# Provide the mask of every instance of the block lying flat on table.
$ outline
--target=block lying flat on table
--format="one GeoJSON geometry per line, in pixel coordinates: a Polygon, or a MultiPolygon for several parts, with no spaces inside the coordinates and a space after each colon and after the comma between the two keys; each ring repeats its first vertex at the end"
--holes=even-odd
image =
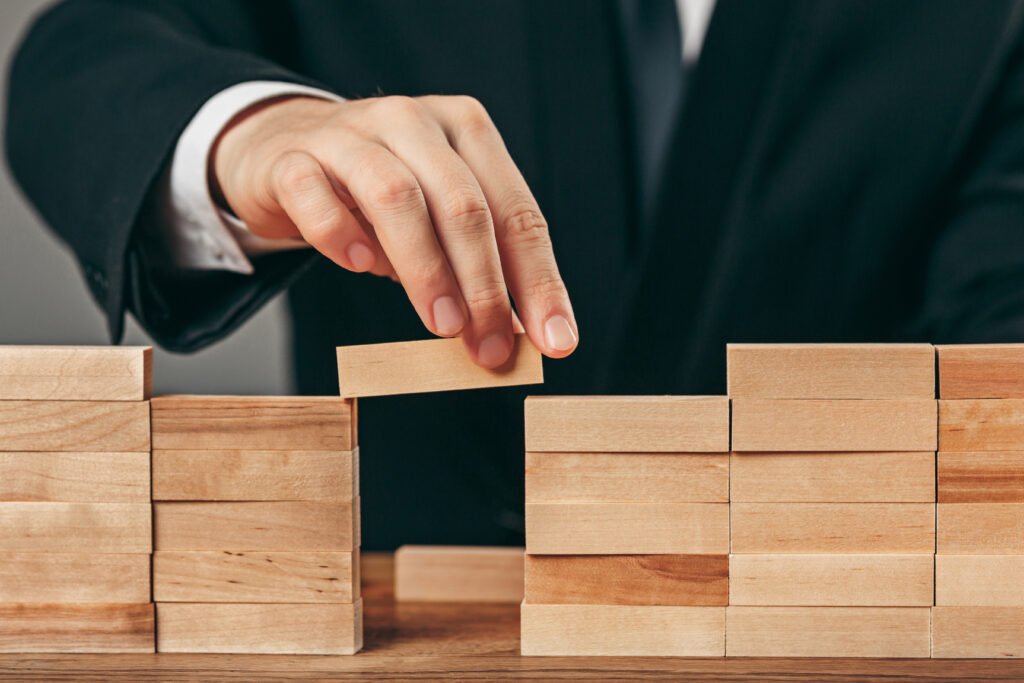
{"type": "Polygon", "coordinates": [[[362,619],[362,600],[353,603],[311,604],[196,603],[157,603],[157,617],[160,625],[157,636],[157,651],[185,653],[292,654],[342,655],[353,654],[361,649],[363,636],[362,619]]]}
{"type": "Polygon", "coordinates": [[[528,451],[582,452],[683,452],[698,453],[727,452],[729,448],[729,398],[716,396],[689,397],[675,396],[552,396],[548,397],[528,397],[525,402],[525,442],[528,451]]]}
{"type": "Polygon", "coordinates": [[[937,505],[937,549],[939,554],[985,555],[990,554],[1013,555],[1024,555],[1024,503],[955,503],[937,505]]]}
{"type": "Polygon", "coordinates": [[[150,402],[104,401],[32,401],[10,400],[0,402],[0,450],[6,451],[140,452],[148,452],[150,448],[150,402]]]}
{"type": "Polygon", "coordinates": [[[118,453],[30,452],[0,452],[0,501],[150,503],[150,455],[146,452],[118,453]]]}
{"type": "Polygon", "coordinates": [[[656,453],[586,453],[526,452],[526,502],[729,502],[729,455],[724,453],[685,454],[656,453]]]}
{"type": "Polygon", "coordinates": [[[1024,606],[937,606],[932,608],[932,658],[1024,658],[1024,606]]]}
{"type": "Polygon", "coordinates": [[[963,399],[963,400],[939,400],[939,451],[1006,451],[1021,450],[1024,443],[1024,399],[963,399]]]}
{"type": "Polygon", "coordinates": [[[931,606],[933,602],[934,556],[929,554],[907,555],[749,555],[737,554],[730,557],[729,605],[807,606],[891,606],[896,607],[931,606]]]}
{"type": "Polygon", "coordinates": [[[26,604],[0,603],[0,653],[154,653],[154,607],[152,603],[129,604],[26,604]]]}
{"type": "Polygon", "coordinates": [[[725,607],[594,605],[549,605],[523,604],[521,608],[521,654],[528,656],[723,656],[725,652],[725,607]]]}
{"type": "Polygon", "coordinates": [[[525,599],[529,604],[590,604],[723,606],[728,605],[730,573],[729,557],[723,555],[527,555],[525,563],[525,599]]]}
{"type": "Polygon", "coordinates": [[[340,396],[347,397],[379,396],[543,383],[542,356],[526,335],[515,335],[515,345],[510,359],[500,368],[489,370],[479,367],[470,357],[461,338],[447,338],[405,342],[337,347],[340,396]]]}
{"type": "Polygon", "coordinates": [[[771,451],[820,452],[853,451],[936,451],[936,401],[929,399],[842,400],[732,399],[732,450],[738,451],[766,452],[771,451]]]}
{"type": "Polygon", "coordinates": [[[937,459],[938,481],[938,503],[987,503],[992,502],[1013,503],[1024,503],[1024,451],[988,451],[968,452],[940,451],[937,459]]]}
{"type": "Polygon", "coordinates": [[[817,657],[928,658],[930,653],[930,609],[926,607],[761,607],[731,606],[727,608],[727,656],[772,657],[817,657]]]}
{"type": "Polygon", "coordinates": [[[821,399],[868,399],[935,398],[935,350],[931,344],[727,344],[729,396],[733,398],[821,399]]]}
{"type": "Polygon", "coordinates": [[[154,504],[154,540],[156,550],[194,551],[199,550],[266,551],[351,551],[359,547],[359,498],[348,502],[163,502],[154,504]]]}
{"type": "Polygon", "coordinates": [[[936,560],[935,605],[978,606],[1024,606],[1024,555],[937,555],[936,560]]]}
{"type": "Polygon", "coordinates": [[[152,548],[151,509],[150,504],[29,502],[2,502],[0,506],[0,552],[35,552],[130,553],[150,553],[152,548]]]}
{"type": "Polygon", "coordinates": [[[733,554],[783,554],[787,553],[818,554],[846,553],[851,554],[931,554],[935,548],[935,505],[920,503],[732,503],[731,508],[731,541],[733,554]]]}
{"type": "Polygon", "coordinates": [[[312,450],[347,451],[355,448],[352,401],[334,397],[261,397],[239,396],[172,395],[155,397],[152,401],[153,450],[312,450]]]}
{"type": "Polygon", "coordinates": [[[985,345],[936,345],[938,362],[939,396],[945,399],[990,398],[1024,398],[1024,344],[989,344],[985,345]]]}
{"type": "Polygon", "coordinates": [[[727,554],[729,550],[729,505],[725,503],[567,503],[527,503],[526,508],[526,552],[530,554],[727,554]]]}
{"type": "Polygon", "coordinates": [[[360,597],[358,552],[243,552],[221,551],[155,551],[153,558],[153,599],[158,602],[218,603],[222,602],[299,603],[351,603],[360,597]]]}
{"type": "Polygon", "coordinates": [[[0,400],[30,400],[139,401],[149,399],[152,389],[152,347],[74,346],[0,346],[0,400]]]}
{"type": "Polygon", "coordinates": [[[58,553],[29,552],[25,553],[0,553],[0,603],[145,603],[150,601],[150,555],[143,554],[58,553]]]}
{"type": "Polygon", "coordinates": [[[730,460],[730,500],[738,502],[935,502],[935,453],[930,451],[917,452],[835,453],[733,453],[730,460]]]}
{"type": "Polygon", "coordinates": [[[395,551],[395,600],[402,601],[502,602],[520,603],[523,598],[523,547],[444,546],[422,546],[406,545],[395,551]]]}

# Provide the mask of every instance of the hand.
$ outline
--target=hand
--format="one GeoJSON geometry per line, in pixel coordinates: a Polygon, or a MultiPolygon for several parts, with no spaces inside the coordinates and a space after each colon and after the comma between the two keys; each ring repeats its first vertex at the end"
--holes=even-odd
{"type": "Polygon", "coordinates": [[[235,213],[257,235],[272,238],[299,236],[340,266],[353,271],[389,276],[400,282],[426,328],[440,336],[462,335],[477,364],[490,368],[502,365],[511,353],[514,315],[509,298],[510,292],[526,332],[541,351],[551,357],[567,357],[577,345],[578,333],[569,298],[556,265],[547,225],[531,193],[483,106],[471,97],[383,97],[337,103],[302,97],[275,100],[248,110],[225,129],[211,155],[210,181],[235,213]]]}

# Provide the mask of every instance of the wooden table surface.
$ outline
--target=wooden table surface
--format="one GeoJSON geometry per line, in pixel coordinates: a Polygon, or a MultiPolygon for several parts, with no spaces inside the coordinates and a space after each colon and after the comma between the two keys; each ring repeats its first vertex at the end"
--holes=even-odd
{"type": "Polygon", "coordinates": [[[874,660],[850,659],[638,658],[524,657],[519,656],[519,606],[515,605],[395,604],[392,595],[392,555],[365,553],[363,559],[363,592],[365,612],[365,647],[361,653],[348,657],[252,655],[0,655],[0,679],[42,679],[50,681],[149,681],[182,680],[209,681],[435,679],[449,677],[463,679],[630,679],[802,681],[897,680],[929,681],[1024,680],[1024,660],[874,660]]]}

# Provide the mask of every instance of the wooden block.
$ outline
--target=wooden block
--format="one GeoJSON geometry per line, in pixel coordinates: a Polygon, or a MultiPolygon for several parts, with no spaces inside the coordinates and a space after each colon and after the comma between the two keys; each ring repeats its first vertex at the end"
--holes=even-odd
{"type": "Polygon", "coordinates": [[[984,555],[1024,555],[1024,503],[957,503],[937,505],[937,548],[939,554],[984,555]]]}
{"type": "Polygon", "coordinates": [[[582,453],[526,452],[526,502],[729,502],[729,455],[721,453],[695,454],[641,453],[582,453]]]}
{"type": "Polygon", "coordinates": [[[362,600],[352,603],[316,604],[190,603],[157,603],[157,618],[160,625],[157,636],[157,652],[202,653],[351,655],[362,648],[362,600]]]}
{"type": "Polygon", "coordinates": [[[148,452],[150,448],[150,410],[148,402],[103,401],[31,401],[11,400],[0,402],[0,450],[14,452],[20,451],[49,452],[148,452]]]}
{"type": "Polygon", "coordinates": [[[1024,607],[1012,606],[937,606],[932,608],[933,641],[932,658],[1024,658],[1024,607]]]}
{"type": "Polygon", "coordinates": [[[155,549],[182,551],[204,550],[219,551],[351,551],[359,547],[359,499],[347,502],[165,502],[154,504],[155,549]]]}
{"type": "Polygon", "coordinates": [[[185,500],[190,501],[259,501],[324,500],[349,501],[358,495],[358,450],[347,451],[161,450],[153,451],[153,499],[163,501],[185,500]]]}
{"type": "Polygon", "coordinates": [[[936,451],[936,400],[926,399],[856,400],[806,400],[732,399],[732,447],[734,451],[769,452],[781,451],[810,452],[866,451],[936,451]]]}
{"type": "Polygon", "coordinates": [[[819,657],[928,658],[930,653],[930,609],[926,607],[787,607],[731,606],[727,608],[727,656],[764,657],[819,657]]]}
{"type": "Polygon", "coordinates": [[[150,556],[145,554],[54,553],[30,552],[26,553],[0,553],[0,603],[145,603],[150,601],[150,556]]]}
{"type": "Polygon", "coordinates": [[[153,557],[153,598],[157,602],[219,603],[223,602],[246,603],[351,603],[360,596],[358,552],[243,552],[221,551],[156,551],[153,557]]]}
{"type": "Polygon", "coordinates": [[[520,603],[523,598],[523,563],[524,549],[520,547],[423,546],[405,545],[395,552],[395,600],[400,601],[484,602],[503,602],[520,603]]]}
{"type": "Polygon", "coordinates": [[[931,344],[727,344],[728,375],[728,394],[733,398],[805,399],[870,399],[935,398],[935,350],[931,344]]]}
{"type": "Polygon", "coordinates": [[[938,502],[943,503],[1024,503],[1024,451],[1000,451],[952,452],[940,451],[937,458],[938,480],[938,502]]]}
{"type": "Polygon", "coordinates": [[[152,401],[153,450],[277,450],[296,451],[309,450],[348,451],[356,447],[352,417],[352,402],[334,397],[270,397],[181,395],[155,397],[152,401]]]}
{"type": "Polygon", "coordinates": [[[729,402],[727,397],[635,396],[553,396],[549,397],[528,397],[525,402],[525,438],[527,451],[582,452],[619,452],[700,453],[725,452],[729,450],[729,402]]]}
{"type": "Polygon", "coordinates": [[[834,453],[733,453],[730,460],[730,499],[735,502],[935,502],[935,455],[933,451],[922,452],[834,453]]]}
{"type": "Polygon", "coordinates": [[[74,346],[0,346],[0,400],[23,400],[138,401],[149,399],[152,391],[152,347],[74,346]]]}
{"type": "Polygon", "coordinates": [[[545,605],[524,603],[521,608],[521,655],[527,656],[723,656],[725,649],[725,607],[597,605],[545,605]]]}
{"type": "Polygon", "coordinates": [[[989,398],[1024,398],[1024,344],[985,344],[981,345],[936,345],[939,380],[939,396],[944,399],[989,398]]]}
{"type": "Polygon", "coordinates": [[[731,536],[732,552],[738,554],[783,554],[788,553],[811,554],[932,554],[935,549],[935,505],[920,503],[732,503],[731,508],[731,536]]]}
{"type": "Polygon", "coordinates": [[[0,501],[146,503],[150,503],[150,456],[147,452],[119,453],[0,452],[0,501]]]}
{"type": "Polygon", "coordinates": [[[939,400],[939,451],[1003,451],[1024,450],[1024,399],[939,400]]]}
{"type": "Polygon", "coordinates": [[[0,506],[0,552],[14,552],[150,553],[152,548],[151,521],[151,508],[150,504],[39,502],[2,502],[0,506]]]}
{"type": "Polygon", "coordinates": [[[530,554],[600,554],[727,554],[729,550],[729,505],[722,503],[610,503],[598,504],[576,503],[527,503],[526,508],[526,552],[530,554]]]}
{"type": "Polygon", "coordinates": [[[933,602],[934,555],[928,554],[906,555],[750,555],[737,554],[730,557],[729,605],[805,606],[891,606],[896,607],[931,606],[933,602]]]}
{"type": "Polygon", "coordinates": [[[461,338],[445,338],[406,342],[337,347],[337,356],[340,392],[341,397],[356,397],[407,394],[543,383],[542,355],[524,334],[515,335],[515,344],[510,359],[500,368],[489,370],[479,367],[470,357],[461,338]]]}
{"type": "Polygon", "coordinates": [[[937,555],[935,571],[935,605],[972,606],[1024,606],[1024,555],[937,555]]]}
{"type": "Polygon", "coordinates": [[[724,606],[728,604],[730,569],[728,555],[527,555],[525,559],[525,599],[529,604],[567,604],[724,606]]]}
{"type": "Polygon", "coordinates": [[[152,603],[130,604],[29,604],[8,603],[0,605],[0,653],[154,653],[154,611],[152,603]]]}

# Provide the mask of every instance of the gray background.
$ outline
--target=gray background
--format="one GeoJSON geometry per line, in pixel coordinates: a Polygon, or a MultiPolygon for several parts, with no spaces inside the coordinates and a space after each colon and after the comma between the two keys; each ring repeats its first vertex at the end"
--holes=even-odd
{"type": "MultiPolygon", "coordinates": [[[[109,344],[104,320],[92,300],[71,254],[50,234],[21,195],[4,163],[0,169],[0,344],[109,344]]],[[[222,393],[282,395],[292,392],[285,304],[280,297],[228,339],[198,354],[182,356],[155,350],[154,390],[161,393],[222,393]]],[[[49,0],[1,0],[0,5],[0,62],[3,66],[3,91],[0,95],[0,127],[5,116],[7,73],[12,53],[33,16],[50,4],[49,0]]],[[[151,344],[150,340],[133,321],[129,320],[125,344],[151,344]]]]}

